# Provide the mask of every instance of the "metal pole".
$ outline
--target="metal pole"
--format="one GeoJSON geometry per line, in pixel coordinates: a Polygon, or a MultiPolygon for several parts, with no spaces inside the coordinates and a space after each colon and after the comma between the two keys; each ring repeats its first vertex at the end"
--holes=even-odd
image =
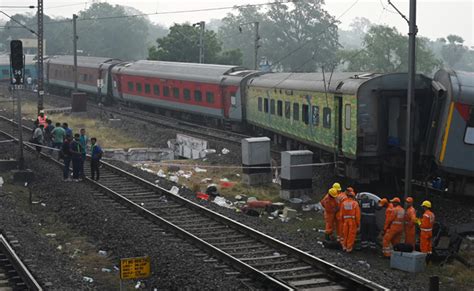
{"type": "Polygon", "coordinates": [[[79,17],[75,14],[73,14],[73,47],[74,65],[74,69],[73,67],[74,75],[74,91],[77,92],[78,90],[78,79],[77,60],[77,38],[76,23],[76,19],[79,17]]]}
{"type": "Polygon", "coordinates": [[[255,35],[254,52],[254,69],[257,70],[258,68],[258,50],[260,46],[259,43],[260,38],[259,33],[259,22],[254,22],[255,28],[255,35]]]}
{"type": "Polygon", "coordinates": [[[412,166],[412,120],[413,122],[412,111],[413,101],[415,97],[415,86],[416,64],[416,58],[415,54],[417,29],[416,22],[416,0],[410,0],[409,32],[409,46],[408,69],[408,88],[407,97],[406,142],[406,150],[405,173],[405,191],[404,195],[405,199],[411,194],[412,166]]]}
{"type": "Polygon", "coordinates": [[[38,8],[37,14],[38,26],[38,30],[37,37],[38,35],[37,46],[37,76],[38,74],[37,80],[38,102],[37,110],[39,115],[39,111],[44,109],[43,101],[44,91],[44,84],[43,59],[44,55],[43,46],[43,0],[38,0],[37,8],[38,8]]]}
{"type": "Polygon", "coordinates": [[[203,63],[204,61],[204,38],[205,26],[205,22],[203,21],[202,20],[199,24],[200,28],[200,32],[199,47],[199,63],[203,63]]]}
{"type": "Polygon", "coordinates": [[[17,85],[15,85],[14,92],[17,96],[17,104],[18,118],[19,138],[19,161],[18,159],[19,164],[19,168],[20,170],[24,170],[24,161],[23,144],[22,125],[21,103],[21,94],[19,94],[17,85]]]}

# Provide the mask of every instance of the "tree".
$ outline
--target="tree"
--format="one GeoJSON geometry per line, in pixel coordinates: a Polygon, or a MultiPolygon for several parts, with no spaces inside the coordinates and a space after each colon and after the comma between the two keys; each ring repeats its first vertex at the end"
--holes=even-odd
{"type": "Polygon", "coordinates": [[[364,38],[372,25],[374,24],[370,22],[370,20],[364,17],[356,17],[350,25],[351,30],[338,30],[340,44],[346,49],[358,49],[362,47],[364,38]]]}
{"type": "MultiPolygon", "coordinates": [[[[393,27],[378,25],[370,28],[363,41],[364,46],[362,50],[343,50],[338,53],[338,56],[345,65],[345,70],[350,71],[373,71],[382,73],[397,72],[406,72],[408,69],[408,38],[402,35],[393,27]]],[[[417,41],[416,51],[417,71],[429,74],[439,67],[441,63],[434,55],[428,46],[428,39],[424,38],[418,38],[417,41]]]]}
{"type": "Polygon", "coordinates": [[[338,39],[336,22],[334,18],[322,9],[323,0],[314,0],[310,1],[299,1],[292,3],[278,3],[271,6],[265,13],[254,6],[241,7],[237,10],[237,15],[229,14],[222,20],[223,24],[219,29],[219,36],[223,43],[225,48],[240,48],[243,53],[243,64],[248,67],[253,67],[254,61],[254,43],[255,37],[254,22],[259,22],[260,45],[259,56],[265,56],[273,65],[273,69],[299,71],[314,71],[319,69],[321,65],[330,65],[334,63],[336,49],[338,45],[338,39]]]}
{"type": "Polygon", "coordinates": [[[462,37],[455,35],[447,35],[447,44],[445,40],[441,49],[441,54],[446,65],[451,68],[455,68],[459,65],[461,60],[468,51],[468,48],[464,46],[464,40],[462,37]]]}
{"type": "MultiPolygon", "coordinates": [[[[186,24],[182,25],[176,24],[171,27],[168,35],[157,39],[157,46],[153,46],[149,48],[149,52],[148,59],[153,60],[173,61],[184,62],[193,62],[197,63],[199,60],[199,50],[200,28],[186,24]]],[[[241,52],[238,50],[232,50],[226,51],[221,54],[222,46],[214,31],[205,30],[203,39],[204,45],[204,63],[210,63],[227,64],[240,65],[242,56],[241,52]]]]}
{"type": "Polygon", "coordinates": [[[122,59],[140,59],[146,57],[146,41],[148,33],[148,23],[146,19],[142,17],[129,17],[124,7],[117,5],[113,6],[107,3],[94,3],[86,10],[80,12],[77,24],[77,30],[79,38],[78,43],[78,48],[84,50],[87,54],[95,56],[112,57],[122,59]]]}

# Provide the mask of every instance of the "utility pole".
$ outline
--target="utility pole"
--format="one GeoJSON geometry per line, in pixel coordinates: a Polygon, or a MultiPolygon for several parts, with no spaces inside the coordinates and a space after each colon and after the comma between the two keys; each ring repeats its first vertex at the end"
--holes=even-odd
{"type": "Polygon", "coordinates": [[[38,0],[37,11],[37,17],[38,29],[37,37],[38,35],[37,46],[37,76],[38,74],[37,82],[38,88],[37,86],[38,96],[38,104],[37,109],[39,115],[39,111],[44,109],[43,103],[44,89],[44,81],[43,62],[43,58],[44,54],[43,49],[43,0],[38,0]]]}
{"type": "Polygon", "coordinates": [[[409,46],[408,69],[408,87],[407,98],[406,143],[405,179],[405,199],[411,194],[412,166],[412,160],[413,156],[412,149],[413,146],[412,141],[412,123],[413,119],[412,108],[415,97],[415,91],[416,83],[415,85],[416,65],[416,57],[415,53],[417,28],[416,23],[416,0],[410,0],[409,29],[409,46]]]}
{"type": "Polygon", "coordinates": [[[76,14],[73,14],[73,46],[74,70],[73,68],[74,74],[74,91],[77,92],[78,90],[78,79],[77,60],[77,41],[78,37],[77,36],[76,25],[76,21],[78,17],[76,14]]]}
{"type": "Polygon", "coordinates": [[[260,47],[259,42],[260,38],[259,33],[259,22],[254,22],[255,33],[254,56],[254,69],[257,70],[258,68],[258,50],[260,47]]]}
{"type": "MultiPolygon", "coordinates": [[[[412,169],[413,171],[412,162],[413,155],[412,150],[413,146],[412,141],[412,126],[413,120],[412,107],[414,107],[415,91],[416,83],[415,85],[416,71],[416,36],[418,31],[416,23],[416,0],[410,0],[410,6],[409,19],[389,0],[388,0],[388,4],[392,6],[401,16],[402,18],[406,20],[409,26],[409,33],[408,76],[407,105],[406,120],[406,141],[405,148],[406,146],[405,165],[405,177],[404,198],[406,199],[411,193],[412,169]]],[[[406,203],[405,208],[406,210],[406,203]]]]}
{"type": "Polygon", "coordinates": [[[204,37],[205,27],[205,23],[206,22],[203,21],[199,22],[200,29],[200,33],[199,50],[199,63],[203,63],[204,61],[204,37]]]}

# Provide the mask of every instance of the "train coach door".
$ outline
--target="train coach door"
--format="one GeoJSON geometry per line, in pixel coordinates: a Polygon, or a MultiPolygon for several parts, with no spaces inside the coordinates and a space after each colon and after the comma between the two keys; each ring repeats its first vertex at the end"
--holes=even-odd
{"type": "Polygon", "coordinates": [[[223,110],[223,114],[225,118],[229,118],[229,111],[231,104],[231,94],[229,88],[226,86],[222,86],[221,89],[222,94],[222,98],[223,102],[222,101],[223,110]]]}
{"type": "Polygon", "coordinates": [[[339,153],[342,149],[342,107],[343,109],[342,102],[342,96],[335,96],[334,99],[334,119],[335,137],[335,141],[336,149],[337,149],[339,153]]]}

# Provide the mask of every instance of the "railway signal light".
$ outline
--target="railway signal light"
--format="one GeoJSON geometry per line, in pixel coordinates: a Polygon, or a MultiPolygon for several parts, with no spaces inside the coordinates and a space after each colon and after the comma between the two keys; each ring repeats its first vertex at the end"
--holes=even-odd
{"type": "Polygon", "coordinates": [[[24,59],[22,43],[20,40],[12,40],[10,44],[10,48],[11,56],[10,54],[12,76],[11,81],[13,85],[22,85],[24,80],[23,79],[24,59]]]}

